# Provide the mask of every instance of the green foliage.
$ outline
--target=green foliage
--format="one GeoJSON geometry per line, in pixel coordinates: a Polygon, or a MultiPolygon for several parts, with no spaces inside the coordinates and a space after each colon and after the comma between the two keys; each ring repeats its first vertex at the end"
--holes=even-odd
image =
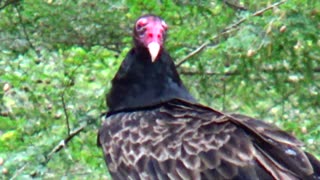
{"type": "Polygon", "coordinates": [[[192,1],[111,1],[49,1],[19,1],[0,10],[0,84],[1,88],[0,97],[0,177],[7,178],[17,177],[21,179],[32,178],[59,179],[63,178],[72,179],[109,179],[100,148],[96,144],[96,135],[101,123],[100,114],[108,109],[105,104],[105,95],[110,87],[110,82],[124,57],[131,47],[131,31],[134,20],[142,14],[147,13],[157,14],[163,17],[169,26],[169,34],[166,47],[177,62],[204,43],[210,41],[205,49],[189,59],[179,67],[183,80],[194,96],[203,103],[220,110],[246,114],[273,123],[294,134],[306,144],[306,149],[320,158],[320,128],[318,124],[320,111],[320,43],[319,39],[320,1],[314,0],[305,1],[292,0],[265,12],[259,16],[250,16],[255,12],[271,4],[271,1],[233,1],[249,10],[239,10],[220,1],[200,1],[196,3],[192,1]],[[85,129],[71,139],[65,148],[58,152],[51,153],[60,142],[68,136],[67,119],[72,131],[84,125],[85,129]],[[232,32],[221,35],[222,30],[246,17],[244,22],[234,27],[232,32]]]}
{"type": "Polygon", "coordinates": [[[99,118],[100,113],[104,111],[104,96],[107,83],[106,78],[111,79],[123,57],[115,58],[115,53],[104,48],[100,47],[92,47],[89,51],[79,47],[71,47],[70,49],[51,51],[52,52],[41,51],[41,59],[35,63],[34,61],[38,59],[37,55],[31,52],[26,53],[13,59],[2,61],[2,66],[7,67],[1,79],[2,86],[7,86],[7,88],[2,96],[1,117],[1,129],[3,129],[0,141],[1,152],[0,156],[6,160],[6,167],[12,175],[22,168],[24,173],[33,176],[55,177],[69,176],[67,169],[74,172],[71,177],[81,170],[80,174],[89,174],[88,176],[102,177],[105,173],[101,151],[96,144],[96,138],[97,128],[100,124],[99,118]],[[69,121],[73,130],[82,125],[86,125],[86,132],[82,133],[68,144],[68,148],[64,152],[60,152],[62,157],[55,157],[47,163],[47,159],[50,152],[67,134],[66,121],[66,116],[63,109],[67,111],[69,121]],[[91,174],[97,165],[101,166],[97,174],[91,174]],[[66,160],[65,164],[52,164],[57,162],[56,158],[60,159],[60,163],[66,160]],[[65,102],[65,108],[62,102],[62,96],[65,102]],[[78,162],[78,166],[73,166],[74,162],[78,162]],[[91,162],[95,159],[95,163],[91,162]]]}

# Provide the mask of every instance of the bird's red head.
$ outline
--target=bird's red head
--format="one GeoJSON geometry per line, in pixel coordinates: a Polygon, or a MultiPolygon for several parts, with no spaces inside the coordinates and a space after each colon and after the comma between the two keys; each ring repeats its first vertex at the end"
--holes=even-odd
{"type": "Polygon", "coordinates": [[[136,22],[134,28],[134,41],[136,46],[141,46],[148,49],[149,52],[151,57],[151,62],[155,62],[160,51],[163,46],[165,39],[167,29],[167,25],[164,20],[163,21],[160,17],[153,15],[144,15],[139,18],[136,22]]]}

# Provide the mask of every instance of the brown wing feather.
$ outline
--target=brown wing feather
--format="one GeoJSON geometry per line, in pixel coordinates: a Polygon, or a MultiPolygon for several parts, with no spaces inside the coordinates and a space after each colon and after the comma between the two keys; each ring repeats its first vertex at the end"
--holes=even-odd
{"type": "Polygon", "coordinates": [[[244,125],[249,128],[255,133],[251,135],[255,138],[253,140],[255,144],[265,156],[271,156],[269,159],[273,161],[279,168],[286,169],[293,172],[300,177],[313,173],[313,168],[304,151],[301,149],[302,143],[292,136],[276,127],[262,122],[246,116],[240,115],[232,115],[236,120],[244,125]]]}
{"type": "Polygon", "coordinates": [[[99,141],[103,149],[108,168],[114,179],[214,179],[303,179],[313,174],[313,169],[306,154],[300,149],[301,143],[293,137],[277,128],[245,116],[237,115],[227,115],[209,108],[176,100],[148,110],[128,112],[123,112],[107,117],[99,133],[99,141]]]}

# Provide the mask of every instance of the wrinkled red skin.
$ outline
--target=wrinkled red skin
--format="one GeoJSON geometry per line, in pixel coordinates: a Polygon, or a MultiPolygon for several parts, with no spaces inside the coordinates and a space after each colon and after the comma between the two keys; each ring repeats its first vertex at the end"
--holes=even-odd
{"type": "Polygon", "coordinates": [[[156,19],[153,17],[141,17],[137,22],[135,26],[137,34],[138,35],[140,40],[146,48],[151,42],[155,42],[158,43],[162,48],[164,41],[167,28],[167,27],[166,23],[162,20],[160,19],[156,19]]]}
{"type": "Polygon", "coordinates": [[[136,21],[134,29],[134,38],[136,46],[142,46],[148,49],[148,47],[151,43],[155,43],[159,44],[160,48],[160,49],[164,47],[163,46],[165,39],[167,28],[166,22],[158,17],[157,17],[146,15],[147,16],[143,16],[136,21]]]}

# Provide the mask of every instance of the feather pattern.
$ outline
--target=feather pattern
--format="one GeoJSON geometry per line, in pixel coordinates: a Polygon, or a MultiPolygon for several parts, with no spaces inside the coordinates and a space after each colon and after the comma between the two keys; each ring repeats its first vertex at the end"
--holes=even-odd
{"type": "Polygon", "coordinates": [[[314,171],[307,156],[300,148],[302,143],[290,135],[273,126],[252,118],[240,115],[228,115],[197,104],[193,104],[177,99],[165,103],[160,104],[152,109],[140,111],[122,112],[107,117],[99,134],[99,140],[104,150],[110,172],[115,179],[122,179],[122,177],[131,177],[128,179],[307,179],[314,171]]]}

